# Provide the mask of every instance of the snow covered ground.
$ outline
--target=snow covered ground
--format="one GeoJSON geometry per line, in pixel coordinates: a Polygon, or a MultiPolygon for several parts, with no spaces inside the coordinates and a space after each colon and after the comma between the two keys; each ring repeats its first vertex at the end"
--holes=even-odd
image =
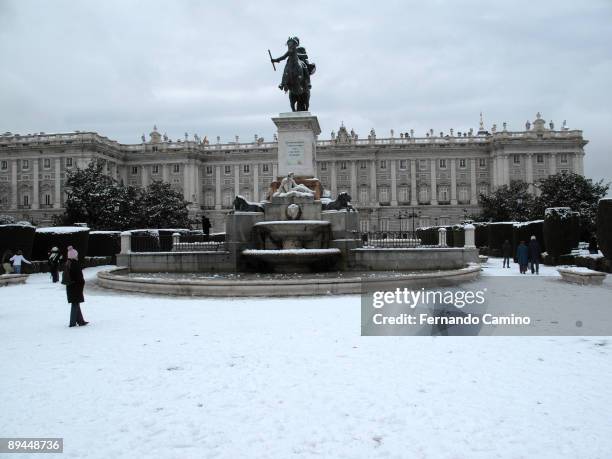
{"type": "MultiPolygon", "coordinates": [[[[31,275],[26,285],[0,288],[0,359],[2,363],[0,436],[64,437],[64,457],[147,458],[331,457],[336,458],[494,458],[607,458],[612,457],[611,340],[606,338],[557,337],[360,337],[360,297],[218,300],[118,294],[94,287],[96,268],[86,270],[84,317],[92,323],[86,327],[67,328],[69,309],[62,286],[51,284],[46,274],[31,275]]],[[[525,295],[532,285],[547,286],[544,267],[540,277],[525,275],[525,295]]],[[[499,274],[501,259],[490,259],[483,276],[499,274]]],[[[604,287],[571,286],[576,289],[601,288],[602,295],[610,295],[610,279],[604,287]]],[[[515,265],[507,271],[519,273],[515,265]]]]}

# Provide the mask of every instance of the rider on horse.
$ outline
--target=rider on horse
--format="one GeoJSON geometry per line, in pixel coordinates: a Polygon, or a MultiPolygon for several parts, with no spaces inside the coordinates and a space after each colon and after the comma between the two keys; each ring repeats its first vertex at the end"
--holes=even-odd
{"type": "Polygon", "coordinates": [[[309,64],[305,48],[299,46],[299,37],[290,37],[287,41],[288,51],[282,56],[276,59],[272,59],[273,62],[280,62],[285,59],[287,60],[283,74],[282,81],[278,88],[286,92],[290,90],[298,94],[307,91],[311,88],[310,79],[310,75],[314,73],[316,68],[315,64],[309,64]]]}

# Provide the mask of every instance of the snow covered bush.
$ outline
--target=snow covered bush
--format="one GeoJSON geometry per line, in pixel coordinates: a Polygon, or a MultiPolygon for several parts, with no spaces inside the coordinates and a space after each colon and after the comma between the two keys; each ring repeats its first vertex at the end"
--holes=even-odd
{"type": "Polygon", "coordinates": [[[599,200],[597,215],[597,238],[599,246],[603,254],[608,260],[612,260],[612,199],[609,198],[599,200]]]}
{"type": "Polygon", "coordinates": [[[534,220],[536,221],[514,223],[513,228],[513,239],[512,239],[514,250],[519,245],[520,241],[525,241],[525,243],[529,243],[531,236],[535,236],[541,247],[542,251],[546,251],[546,246],[544,241],[543,232],[544,220],[534,220]]]}
{"type": "Polygon", "coordinates": [[[0,226],[0,257],[6,250],[10,250],[15,254],[17,250],[21,250],[26,259],[31,259],[35,233],[36,228],[28,224],[27,225],[19,224],[4,224],[0,226]]]}
{"type": "Polygon", "coordinates": [[[120,251],[120,231],[91,231],[89,234],[89,239],[87,256],[91,257],[98,256],[112,256],[118,254],[120,251]]]}
{"type": "Polygon", "coordinates": [[[48,254],[52,247],[58,247],[61,253],[66,257],[67,249],[68,246],[73,246],[78,252],[81,260],[88,254],[89,228],[78,227],[74,226],[66,226],[64,227],[49,227],[37,228],[34,237],[34,242],[32,256],[33,260],[47,260],[48,254]]]}
{"type": "Polygon", "coordinates": [[[513,241],[513,226],[514,222],[494,222],[487,225],[488,232],[489,254],[493,256],[502,256],[502,246],[505,240],[513,241]]]}
{"type": "Polygon", "coordinates": [[[546,250],[549,256],[550,262],[554,264],[559,263],[559,257],[569,253],[578,246],[580,236],[579,217],[579,213],[573,211],[568,207],[546,208],[543,229],[543,237],[546,250]]]}

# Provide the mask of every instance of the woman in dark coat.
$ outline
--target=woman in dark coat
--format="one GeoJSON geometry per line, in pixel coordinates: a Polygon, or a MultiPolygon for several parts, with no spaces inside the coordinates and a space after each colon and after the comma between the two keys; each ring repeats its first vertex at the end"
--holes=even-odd
{"type": "Polygon", "coordinates": [[[71,305],[71,310],[69,327],[73,327],[77,325],[82,326],[89,324],[84,319],[80,307],[80,303],[84,302],[83,292],[85,283],[82,271],[78,259],[78,252],[72,246],[68,246],[67,259],[64,271],[62,283],[66,285],[67,300],[71,305]]]}
{"type": "Polygon", "coordinates": [[[505,240],[502,246],[503,263],[503,267],[506,268],[510,268],[510,258],[512,255],[512,246],[509,240],[505,240]]]}
{"type": "Polygon", "coordinates": [[[59,270],[60,266],[63,261],[63,258],[59,251],[58,247],[53,247],[50,253],[49,252],[48,263],[53,284],[59,282],[59,270]]]}
{"type": "Polygon", "coordinates": [[[520,273],[522,274],[526,273],[529,261],[529,247],[522,240],[517,248],[517,256],[518,262],[520,269],[520,273]]]}

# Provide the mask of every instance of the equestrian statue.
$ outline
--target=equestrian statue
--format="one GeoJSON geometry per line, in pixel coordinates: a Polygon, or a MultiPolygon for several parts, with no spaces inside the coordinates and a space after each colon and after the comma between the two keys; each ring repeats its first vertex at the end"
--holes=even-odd
{"type": "Polygon", "coordinates": [[[289,37],[286,44],[288,48],[286,53],[277,59],[272,58],[271,52],[268,50],[274,70],[276,70],[275,64],[287,59],[279,89],[289,93],[289,98],[292,111],[309,111],[309,106],[311,83],[310,76],[316,72],[316,64],[308,62],[308,56],[304,47],[300,47],[300,42],[298,37],[289,37]]]}

